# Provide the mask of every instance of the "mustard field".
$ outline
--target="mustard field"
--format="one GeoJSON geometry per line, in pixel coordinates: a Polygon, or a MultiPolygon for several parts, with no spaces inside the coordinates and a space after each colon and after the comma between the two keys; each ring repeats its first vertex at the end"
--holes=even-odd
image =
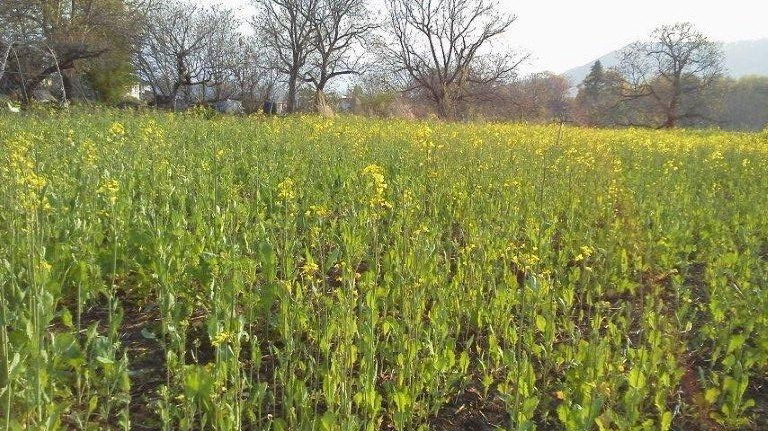
{"type": "Polygon", "coordinates": [[[768,135],[699,131],[595,130],[556,126],[422,123],[397,120],[235,117],[100,110],[0,118],[0,430],[222,430],[326,431],[431,430],[566,430],[570,431],[763,430],[768,426],[768,135]]]}

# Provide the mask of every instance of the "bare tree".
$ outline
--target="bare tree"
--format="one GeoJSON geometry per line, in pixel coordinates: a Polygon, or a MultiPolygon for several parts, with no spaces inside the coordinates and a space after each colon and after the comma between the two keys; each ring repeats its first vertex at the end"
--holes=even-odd
{"type": "Polygon", "coordinates": [[[701,96],[716,83],[722,72],[722,51],[718,44],[710,40],[690,23],[679,23],[673,25],[663,26],[655,30],[648,41],[634,43],[622,52],[620,64],[617,69],[624,79],[622,99],[627,102],[645,98],[654,110],[648,117],[661,128],[675,128],[681,120],[700,118],[703,114],[700,109],[701,96]]]}
{"type": "Polygon", "coordinates": [[[7,63],[14,45],[16,41],[7,41],[0,33],[0,46],[3,50],[1,55],[0,53],[0,81],[1,83],[5,73],[7,63]]]}
{"type": "Polygon", "coordinates": [[[278,83],[280,75],[275,66],[275,59],[270,51],[266,50],[256,37],[251,36],[242,39],[240,53],[231,72],[230,82],[228,86],[231,92],[231,96],[240,100],[251,110],[255,110],[261,107],[264,102],[273,100],[279,89],[278,83]]]}
{"type": "Polygon", "coordinates": [[[426,93],[434,105],[440,117],[451,118],[456,116],[455,108],[458,103],[471,96],[470,83],[483,85],[507,80],[514,76],[517,68],[528,57],[511,51],[497,51],[496,55],[488,52],[489,46],[507,31],[516,20],[516,16],[502,13],[494,0],[387,0],[389,15],[389,34],[391,42],[385,50],[384,58],[389,60],[395,72],[402,76],[409,90],[420,90],[426,93]]]}
{"type": "Polygon", "coordinates": [[[312,51],[312,44],[314,33],[311,23],[316,12],[318,0],[251,0],[257,9],[257,13],[252,22],[257,35],[261,38],[264,44],[270,48],[277,61],[275,66],[279,72],[287,75],[287,90],[286,111],[295,112],[296,108],[298,89],[302,79],[302,74],[312,51]]]}
{"type": "Polygon", "coordinates": [[[568,93],[571,86],[567,78],[547,72],[541,72],[530,76],[509,86],[510,92],[510,101],[514,108],[509,112],[514,114],[521,120],[531,121],[558,122],[568,121],[570,116],[570,101],[568,93]]]}
{"type": "Polygon", "coordinates": [[[160,5],[151,11],[143,37],[141,48],[136,58],[136,66],[141,79],[149,84],[155,96],[156,103],[163,105],[176,107],[181,91],[188,93],[195,87],[201,87],[204,99],[207,89],[221,84],[228,78],[234,62],[238,56],[239,24],[234,11],[220,6],[204,7],[192,1],[180,0],[171,0],[160,5]]]}
{"type": "Polygon", "coordinates": [[[466,108],[472,117],[506,121],[535,122],[565,122],[571,120],[571,109],[572,99],[569,95],[571,84],[564,76],[546,72],[541,72],[501,85],[484,86],[475,90],[481,93],[484,97],[473,99],[471,105],[466,108]]]}
{"type": "Polygon", "coordinates": [[[309,68],[304,75],[304,80],[312,83],[315,89],[315,104],[317,109],[324,102],[324,92],[327,85],[332,79],[346,75],[358,74],[361,69],[361,60],[366,39],[379,26],[372,20],[372,15],[367,5],[367,0],[319,0],[309,20],[312,27],[311,43],[312,53],[309,62],[309,68]]]}
{"type": "Polygon", "coordinates": [[[147,0],[72,0],[68,1],[50,0],[3,0],[0,4],[0,50],[3,54],[3,69],[6,88],[12,88],[20,92],[23,99],[28,102],[34,89],[48,77],[55,74],[60,74],[65,88],[69,86],[69,79],[65,72],[75,69],[79,61],[96,58],[115,50],[132,50],[138,31],[137,23],[141,23],[141,14],[147,0]]]}

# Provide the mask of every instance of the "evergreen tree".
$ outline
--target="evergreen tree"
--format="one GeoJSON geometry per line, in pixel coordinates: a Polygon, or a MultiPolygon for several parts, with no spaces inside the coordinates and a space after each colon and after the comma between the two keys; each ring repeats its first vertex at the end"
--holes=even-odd
{"type": "Polygon", "coordinates": [[[601,61],[597,60],[593,65],[589,73],[582,83],[582,87],[584,92],[584,95],[593,100],[599,97],[602,89],[604,88],[605,74],[601,61]]]}
{"type": "Polygon", "coordinates": [[[604,69],[602,63],[598,60],[593,65],[590,72],[579,86],[578,94],[576,98],[577,116],[582,123],[593,126],[606,125],[613,123],[616,112],[614,112],[615,98],[614,94],[617,90],[613,86],[615,82],[615,72],[604,69]]]}

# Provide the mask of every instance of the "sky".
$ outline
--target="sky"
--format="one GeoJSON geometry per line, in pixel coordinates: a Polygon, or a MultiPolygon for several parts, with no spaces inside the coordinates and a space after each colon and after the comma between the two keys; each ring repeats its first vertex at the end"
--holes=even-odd
{"type": "MultiPolygon", "coordinates": [[[[691,22],[714,40],[725,42],[768,38],[768,0],[638,0],[634,1],[586,0],[560,1],[548,0],[496,0],[503,9],[518,16],[517,20],[501,43],[530,53],[531,57],[521,72],[528,73],[547,70],[558,73],[586,64],[603,55],[644,37],[659,25],[685,21],[691,22]]],[[[217,3],[241,9],[244,15],[251,13],[249,0],[202,0],[207,3],[217,3]]],[[[381,4],[382,0],[371,0],[375,4],[381,4]]]]}

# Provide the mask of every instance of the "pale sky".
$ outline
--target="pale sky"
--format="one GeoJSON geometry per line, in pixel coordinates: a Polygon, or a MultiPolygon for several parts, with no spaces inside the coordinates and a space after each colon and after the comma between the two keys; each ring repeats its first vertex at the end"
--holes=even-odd
{"type": "MultiPolygon", "coordinates": [[[[518,47],[531,53],[531,60],[524,68],[525,73],[548,70],[559,73],[587,63],[600,56],[646,36],[651,30],[660,25],[682,21],[690,21],[714,40],[726,42],[764,38],[768,37],[768,0],[646,0],[626,1],[592,0],[555,1],[539,0],[518,1],[512,0],[497,0],[503,8],[518,15],[518,20],[512,27],[505,39],[511,46],[518,47]]],[[[250,14],[249,0],[202,0],[207,3],[218,3],[228,6],[242,8],[244,14],[250,14]]],[[[375,4],[381,4],[381,0],[371,0],[375,4]]]]}

